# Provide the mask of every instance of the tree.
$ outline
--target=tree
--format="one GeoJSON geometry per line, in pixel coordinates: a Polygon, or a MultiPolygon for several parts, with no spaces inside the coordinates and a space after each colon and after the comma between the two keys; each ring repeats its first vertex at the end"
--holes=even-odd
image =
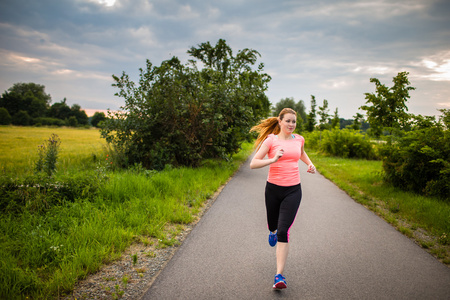
{"type": "Polygon", "coordinates": [[[305,104],[303,100],[299,100],[296,104],[295,109],[297,113],[301,118],[302,119],[302,123],[305,123],[307,120],[306,108],[305,104]]]}
{"type": "Polygon", "coordinates": [[[36,117],[43,117],[51,102],[51,96],[45,93],[45,86],[33,83],[16,83],[10,88],[4,92],[0,98],[0,107],[3,107],[7,109],[10,115],[14,115],[21,110],[27,112],[29,116],[36,117]]]}
{"type": "MultiPolygon", "coordinates": [[[[269,75],[263,72],[264,64],[260,62],[255,71],[252,67],[256,65],[257,59],[260,55],[258,51],[246,48],[239,50],[234,57],[233,52],[224,39],[220,39],[213,48],[209,42],[200,44],[196,47],[192,47],[186,52],[207,66],[200,71],[201,79],[201,91],[208,93],[209,101],[213,102],[215,109],[204,117],[210,120],[209,126],[221,128],[214,139],[213,147],[207,147],[208,155],[222,157],[234,153],[239,149],[241,141],[249,138],[250,122],[255,122],[269,114],[270,103],[264,92],[267,90],[267,84],[271,79],[269,75]]],[[[198,66],[194,60],[189,61],[196,71],[198,66]]]]}
{"type": "Polygon", "coordinates": [[[356,113],[355,117],[354,115],[354,120],[352,125],[352,129],[356,130],[360,130],[362,125],[364,121],[363,115],[359,113],[356,113]]]}
{"type": "Polygon", "coordinates": [[[99,123],[105,120],[106,118],[105,114],[102,112],[95,112],[91,119],[91,125],[95,127],[99,127],[99,123]]]}
{"type": "MultiPolygon", "coordinates": [[[[209,41],[198,45],[197,48],[193,47],[186,52],[193,57],[198,59],[205,64],[207,68],[215,70],[222,74],[225,77],[232,63],[232,49],[227,45],[225,40],[219,39],[215,47],[212,46],[209,41]]],[[[257,51],[251,50],[251,60],[256,61],[256,54],[260,55],[257,51]]]]}
{"type": "Polygon", "coordinates": [[[88,125],[89,121],[89,118],[84,110],[81,110],[81,109],[80,105],[76,104],[73,104],[71,108],[71,116],[73,116],[76,118],[77,122],[77,124],[86,125],[88,125]]]}
{"type": "Polygon", "coordinates": [[[36,118],[43,117],[45,116],[48,109],[48,106],[46,102],[45,102],[41,99],[39,99],[33,95],[32,96],[30,92],[26,94],[26,98],[28,98],[31,100],[29,105],[28,108],[28,113],[29,111],[31,117],[36,118]]]}
{"type": "Polygon", "coordinates": [[[281,111],[285,108],[291,108],[295,110],[295,106],[296,106],[294,99],[295,98],[289,97],[291,98],[283,98],[277,103],[276,104],[274,110],[274,116],[278,116],[281,111]]]}
{"type": "MultiPolygon", "coordinates": [[[[72,117],[75,117],[77,124],[88,125],[89,121],[89,118],[84,110],[81,110],[80,104],[73,104],[71,108],[67,103],[67,99],[65,98],[61,101],[53,104],[48,111],[48,117],[64,120],[68,120],[72,117]]],[[[75,122],[71,121],[71,125],[75,122]]]]}
{"type": "Polygon", "coordinates": [[[333,119],[331,121],[331,128],[334,129],[339,129],[340,125],[340,119],[338,113],[338,108],[336,108],[334,114],[333,119]]]}
{"type": "Polygon", "coordinates": [[[316,103],[315,96],[311,95],[311,106],[310,111],[307,117],[306,128],[306,130],[310,132],[314,131],[316,123],[316,103]]]}
{"type": "Polygon", "coordinates": [[[328,107],[328,102],[325,98],[323,101],[323,106],[319,106],[319,108],[318,115],[320,116],[319,125],[319,129],[322,130],[329,129],[329,123],[330,115],[328,114],[329,110],[328,107]]]}
{"type": "Polygon", "coordinates": [[[102,135],[124,155],[128,164],[141,163],[144,167],[154,169],[163,169],[166,164],[195,166],[205,157],[222,157],[227,158],[238,151],[242,142],[250,138],[249,129],[258,121],[269,114],[270,104],[265,93],[270,76],[263,72],[264,64],[259,64],[255,71],[253,67],[256,63],[258,52],[247,48],[237,52],[236,57],[224,40],[219,40],[214,48],[209,42],[191,48],[188,52],[193,58],[184,66],[177,57],[162,62],[160,66],[154,66],[148,59],[146,69],[140,69],[140,80],[137,86],[124,71],[121,77],[113,75],[114,85],[120,91],[115,95],[125,99],[125,103],[120,112],[108,112],[109,117],[103,122],[102,135]],[[205,68],[199,70],[197,66],[198,59],[205,68]]]}
{"type": "Polygon", "coordinates": [[[290,97],[291,98],[284,98],[279,101],[275,106],[274,111],[274,116],[278,116],[282,109],[286,108],[290,108],[294,109],[297,113],[297,129],[300,133],[302,130],[303,125],[307,118],[306,116],[305,107],[303,100],[299,100],[296,104],[294,98],[290,97]]]}
{"type": "Polygon", "coordinates": [[[70,118],[71,114],[71,110],[69,106],[67,104],[67,99],[65,98],[59,102],[53,104],[50,108],[48,112],[48,116],[50,117],[64,120],[70,118]]]}
{"type": "Polygon", "coordinates": [[[277,103],[276,104],[274,110],[274,116],[278,116],[282,109],[288,107],[286,108],[291,108],[295,110],[297,113],[298,117],[302,119],[304,123],[305,122],[307,118],[305,105],[303,101],[304,100],[299,100],[296,104],[293,97],[289,97],[291,98],[283,98],[277,103]]]}
{"type": "Polygon", "coordinates": [[[391,134],[396,130],[401,129],[406,126],[410,116],[406,111],[408,110],[406,103],[409,98],[409,90],[415,90],[415,88],[410,86],[410,83],[407,77],[408,72],[400,72],[397,76],[393,78],[394,86],[389,88],[382,84],[375,78],[371,78],[370,81],[375,83],[376,89],[376,93],[365,93],[366,104],[372,104],[362,106],[359,108],[366,111],[367,119],[375,136],[380,136],[383,130],[388,130],[391,134]]]}
{"type": "Polygon", "coordinates": [[[7,125],[11,124],[12,120],[12,118],[9,113],[7,109],[3,107],[0,107],[0,125],[7,125]]]}
{"type": "Polygon", "coordinates": [[[440,122],[445,126],[443,127],[450,131],[450,109],[439,109],[439,111],[443,114],[440,117],[440,122]]]}

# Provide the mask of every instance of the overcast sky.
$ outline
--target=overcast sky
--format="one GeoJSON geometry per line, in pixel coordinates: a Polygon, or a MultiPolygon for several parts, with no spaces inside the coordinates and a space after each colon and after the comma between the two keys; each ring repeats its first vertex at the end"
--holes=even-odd
{"type": "Polygon", "coordinates": [[[410,113],[435,116],[440,108],[450,108],[450,0],[393,0],[353,1],[327,0],[195,0],[0,0],[0,94],[18,82],[32,82],[44,85],[54,103],[66,98],[69,105],[78,104],[90,114],[95,110],[118,109],[125,101],[114,96],[112,74],[119,75],[124,71],[137,83],[139,68],[144,68],[146,58],[156,65],[176,55],[185,64],[188,58],[186,50],[208,40],[214,45],[221,38],[226,40],[234,52],[246,48],[257,50],[262,55],[259,61],[265,63],[265,71],[272,77],[267,94],[273,104],[286,97],[292,97],[297,101],[302,99],[309,111],[311,95],[315,96],[319,107],[327,98],[331,114],[338,107],[340,117],[352,118],[365,103],[365,92],[375,92],[375,85],[369,81],[373,76],[389,87],[393,85],[392,80],[399,72],[408,71],[411,86],[416,87],[407,103],[410,113]]]}

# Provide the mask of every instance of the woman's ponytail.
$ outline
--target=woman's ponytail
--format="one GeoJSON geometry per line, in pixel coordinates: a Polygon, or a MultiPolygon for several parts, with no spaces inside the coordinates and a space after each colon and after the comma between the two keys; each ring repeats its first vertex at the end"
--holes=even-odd
{"type": "Polygon", "coordinates": [[[267,137],[270,134],[277,134],[280,132],[280,128],[278,122],[278,118],[276,117],[272,117],[261,121],[258,125],[252,127],[250,131],[251,132],[255,131],[259,133],[258,137],[255,142],[254,146],[258,151],[262,143],[267,137]]]}
{"type": "Polygon", "coordinates": [[[255,131],[259,133],[258,137],[255,142],[254,146],[258,151],[261,146],[263,141],[267,138],[269,134],[274,134],[276,135],[280,133],[279,120],[282,120],[285,114],[290,113],[296,115],[297,115],[295,111],[295,110],[288,108],[284,108],[280,113],[278,118],[276,117],[271,117],[267,119],[263,120],[257,125],[252,127],[250,131],[251,132],[255,131]]]}

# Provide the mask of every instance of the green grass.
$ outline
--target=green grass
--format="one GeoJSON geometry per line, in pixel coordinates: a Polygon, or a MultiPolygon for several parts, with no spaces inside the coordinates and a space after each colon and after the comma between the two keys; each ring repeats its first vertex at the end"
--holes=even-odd
{"type": "Polygon", "coordinates": [[[105,140],[100,138],[100,133],[98,129],[85,129],[58,127],[53,128],[45,127],[29,127],[7,126],[0,126],[0,172],[6,174],[13,174],[22,175],[28,173],[33,169],[33,165],[38,156],[38,146],[43,144],[49,138],[52,133],[58,135],[61,140],[60,150],[58,162],[58,168],[66,170],[70,168],[90,167],[94,157],[103,152],[103,148],[106,144],[105,140]]]}
{"type": "Polygon", "coordinates": [[[378,214],[404,234],[415,239],[418,244],[429,250],[445,263],[450,265],[450,252],[448,238],[450,231],[450,205],[435,198],[422,196],[409,192],[403,191],[383,183],[382,162],[378,161],[339,158],[321,155],[313,150],[309,150],[308,154],[320,172],[335,183],[357,201],[378,214]],[[424,230],[426,234],[426,238],[421,234],[424,230]]]}
{"type": "Polygon", "coordinates": [[[58,165],[58,170],[54,175],[56,180],[64,182],[78,182],[83,178],[90,178],[92,184],[99,183],[100,187],[94,192],[87,189],[81,191],[76,199],[41,209],[28,208],[18,211],[4,212],[0,216],[0,298],[30,297],[34,299],[46,299],[70,293],[77,281],[98,270],[104,264],[119,258],[125,249],[135,242],[152,239],[162,247],[176,243],[168,227],[179,226],[194,221],[204,202],[214,194],[217,189],[227,181],[252,151],[252,145],[244,144],[242,151],[234,156],[232,161],[207,160],[198,168],[167,168],[160,172],[146,171],[140,168],[112,172],[106,166],[106,161],[98,159],[95,163],[92,156],[106,157],[97,130],[60,129],[56,131],[52,128],[31,128],[1,127],[2,148],[15,143],[15,153],[8,157],[2,156],[2,162],[8,161],[9,167],[3,169],[3,175],[19,176],[32,173],[34,154],[34,143],[39,144],[54,132],[61,137],[61,148],[66,145],[65,154],[60,156],[67,161],[58,165]],[[80,143],[75,142],[77,133],[80,143]],[[16,139],[15,134],[24,138],[16,139]],[[32,132],[25,134],[26,128],[32,132]],[[26,154],[20,156],[20,151],[26,154]]]}

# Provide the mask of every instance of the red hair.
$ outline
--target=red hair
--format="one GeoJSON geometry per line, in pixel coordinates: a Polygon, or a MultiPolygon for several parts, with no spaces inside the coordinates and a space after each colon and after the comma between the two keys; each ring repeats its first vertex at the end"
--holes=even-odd
{"type": "Polygon", "coordinates": [[[259,124],[252,127],[250,131],[251,132],[255,131],[259,133],[258,137],[255,142],[255,148],[259,149],[262,143],[267,137],[270,134],[279,134],[280,132],[279,120],[283,120],[285,114],[294,114],[296,117],[297,115],[296,111],[290,108],[284,108],[280,113],[278,117],[272,117],[262,120],[259,124]]]}

